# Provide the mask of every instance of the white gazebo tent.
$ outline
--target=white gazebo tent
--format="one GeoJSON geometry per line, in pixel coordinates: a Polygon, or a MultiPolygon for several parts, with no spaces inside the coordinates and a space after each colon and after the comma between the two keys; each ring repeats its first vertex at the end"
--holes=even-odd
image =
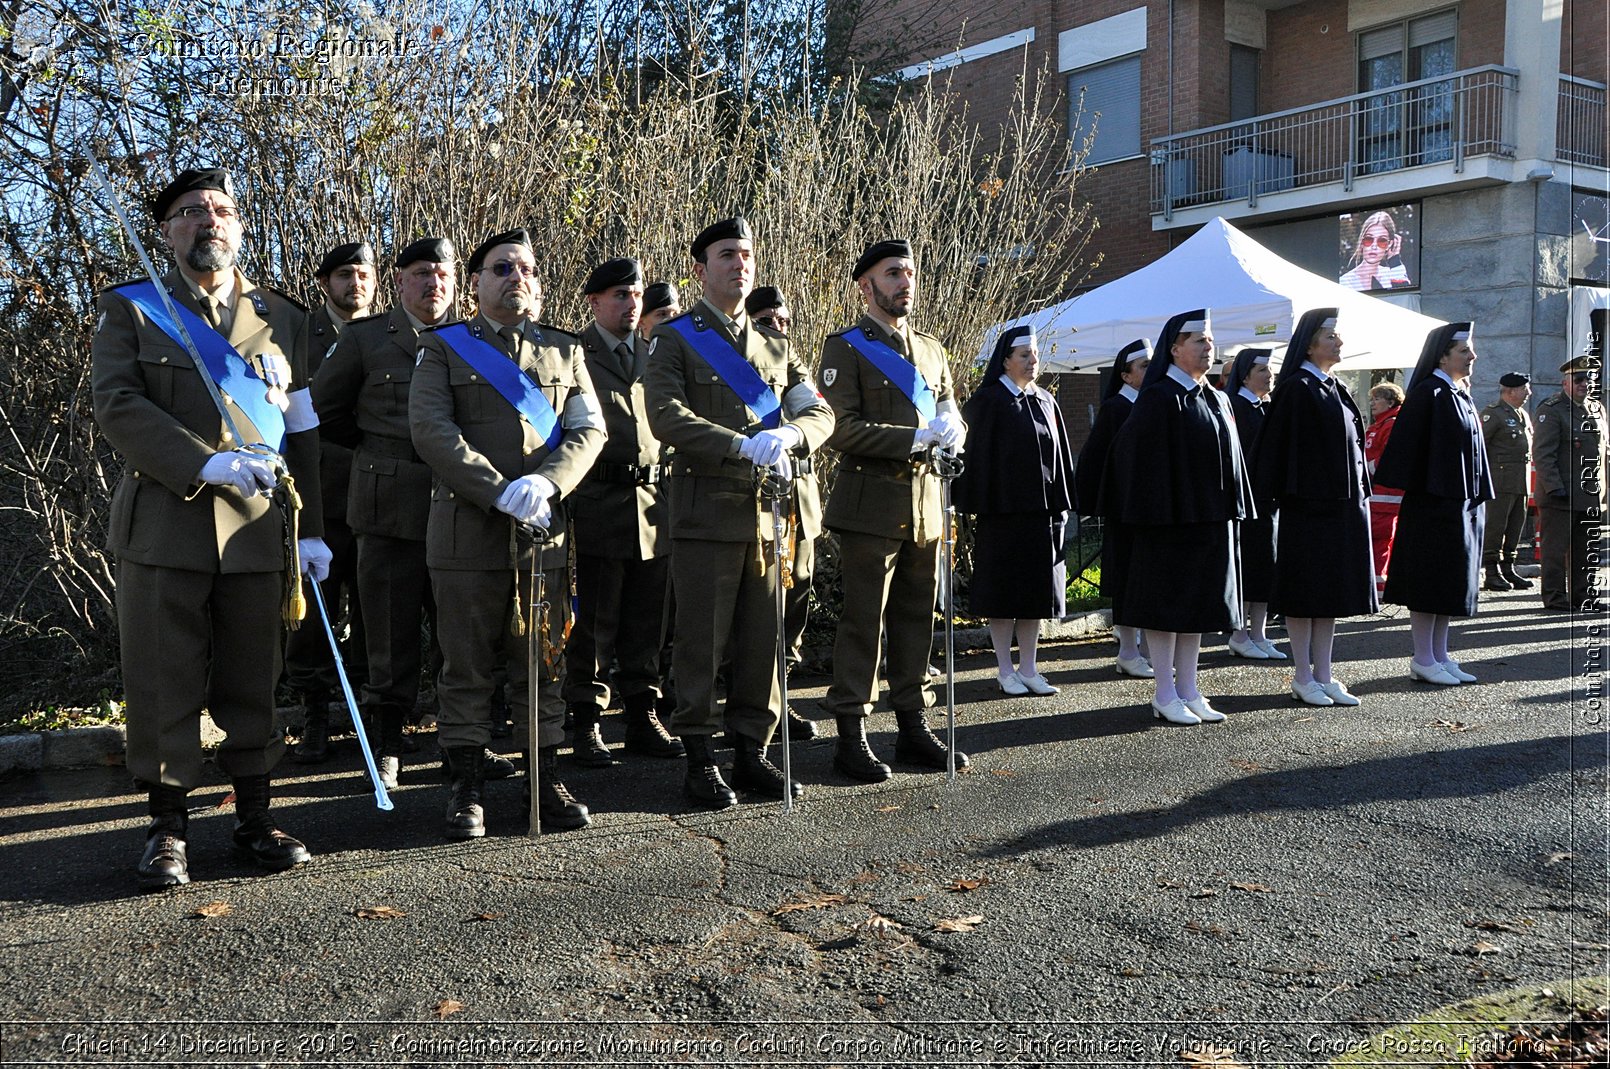
{"type": "Polygon", "coordinates": [[[1426,334],[1444,322],[1355,291],[1284,260],[1221,218],[1215,218],[1175,249],[1146,267],[1084,294],[987,330],[982,351],[987,358],[1000,331],[1023,323],[1033,326],[1040,342],[1042,366],[1049,373],[1096,369],[1109,365],[1119,348],[1139,337],[1155,340],[1171,315],[1197,307],[1210,308],[1215,345],[1221,354],[1246,345],[1280,346],[1288,341],[1298,318],[1310,307],[1338,307],[1345,354],[1339,372],[1413,367],[1426,334]]]}

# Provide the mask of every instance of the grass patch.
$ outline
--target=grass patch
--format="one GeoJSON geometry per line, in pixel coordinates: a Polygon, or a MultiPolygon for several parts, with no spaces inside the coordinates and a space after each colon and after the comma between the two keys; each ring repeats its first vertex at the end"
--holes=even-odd
{"type": "Polygon", "coordinates": [[[102,691],[97,701],[89,707],[77,707],[47,706],[41,709],[31,710],[14,718],[0,722],[0,734],[6,735],[23,734],[76,727],[119,725],[125,723],[124,703],[112,699],[107,691],[102,691]]]}

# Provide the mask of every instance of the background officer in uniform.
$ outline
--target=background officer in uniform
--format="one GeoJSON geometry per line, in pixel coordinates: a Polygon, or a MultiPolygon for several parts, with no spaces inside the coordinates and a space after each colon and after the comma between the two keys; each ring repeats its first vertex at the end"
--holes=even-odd
{"type": "Polygon", "coordinates": [[[621,695],[626,717],[625,751],[667,758],[683,756],[684,746],[668,734],[655,713],[662,680],[660,657],[669,580],[670,535],[661,483],[660,446],[649,428],[643,384],[649,346],[636,335],[644,291],[639,262],[619,257],[596,266],[585,281],[584,292],[594,320],[581,334],[584,357],[609,434],[599,459],[568,499],[576,551],[577,618],[567,646],[563,697],[574,718],[574,757],[585,766],[608,766],[614,762],[600,735],[599,722],[611,695],[610,666],[618,661],[613,683],[621,695]]]}
{"type": "Polygon", "coordinates": [[[495,662],[500,648],[507,657],[509,698],[529,770],[533,748],[540,762],[540,818],[551,828],[585,827],[590,817],[557,776],[556,755],[564,733],[556,670],[569,588],[565,538],[557,499],[572,492],[598,456],[605,439],[604,422],[575,336],[539,323],[542,294],[528,233],[520,228],[488,237],[470,256],[467,266],[479,313],[464,326],[440,328],[422,335],[408,403],[414,447],[436,475],[425,541],[444,661],[438,686],[438,738],[449,758],[453,780],[445,831],[452,840],[484,835],[481,795],[495,662]],[[554,449],[457,349],[448,332],[459,333],[459,346],[478,339],[520,367],[522,388],[534,383],[559,417],[562,435],[554,449]],[[539,637],[516,633],[527,612],[533,548],[520,537],[519,524],[547,529],[551,538],[542,550],[549,612],[538,623],[539,637]],[[527,738],[529,669],[543,682],[537,740],[527,738]],[[537,665],[527,658],[532,641],[540,651],[537,665]]]}
{"type": "MultiPolygon", "coordinates": [[[[938,339],[908,325],[917,285],[916,267],[909,242],[879,241],[866,249],[851,270],[868,309],[858,323],[825,339],[820,381],[838,422],[828,445],[842,453],[824,522],[838,534],[845,596],[834,651],[834,678],[823,704],[839,725],[834,767],[853,779],[876,782],[892,774],[868,746],[864,726],[876,697],[881,636],[887,633],[887,676],[898,727],[896,759],[935,769],[947,768],[947,747],[927,728],[926,711],[936,700],[927,670],[932,637],[939,551],[943,530],[941,484],[929,463],[931,449],[962,450],[966,429],[956,409],[947,353],[938,339]],[[937,414],[925,419],[907,394],[849,340],[857,331],[863,344],[881,343],[914,368],[933,395],[937,414]]],[[[966,767],[968,758],[957,752],[956,766],[966,767]]]]}
{"type": "MultiPolygon", "coordinates": [[[[127,463],[113,500],[109,549],[117,560],[117,600],[127,718],[127,764],[137,783],[147,790],[151,822],[137,874],[143,890],[188,883],[186,794],[202,779],[200,716],[204,707],[226,736],[215,757],[235,785],[237,824],[233,837],[237,853],[262,868],[279,872],[309,859],[305,846],[277,828],[269,813],[270,772],[285,750],[272,715],[288,584],[286,526],[272,465],[231,438],[188,350],[133,300],[142,292],[160,310],[160,298],[149,281],[117,286],[102,296],[92,352],[92,385],[96,422],[127,463]]],[[[299,535],[303,572],[316,582],[327,574],[330,555],[321,538],[317,419],[306,391],[305,311],[288,297],[250,282],[235,266],[244,228],[227,171],[185,170],[153,199],[153,214],[178,266],[161,280],[175,303],[199,316],[246,361],[285,420],[284,458],[303,498],[299,535]]],[[[234,425],[255,443],[263,433],[232,404],[234,425]]],[[[211,340],[198,322],[192,336],[205,353],[211,340]]]]}
{"type": "MultiPolygon", "coordinates": [[[[797,529],[790,573],[792,582],[785,592],[784,644],[790,672],[802,662],[802,642],[807,625],[816,546],[822,527],[819,484],[811,458],[802,458],[796,466],[794,483],[797,529]]],[[[785,336],[789,334],[791,311],[779,289],[773,286],[758,286],[746,297],[745,308],[752,320],[785,336]]],[[[786,727],[792,739],[805,740],[815,738],[818,734],[815,722],[799,715],[791,706],[785,711],[786,727]]]]}
{"type": "Polygon", "coordinates": [[[637,328],[639,336],[646,342],[651,340],[654,330],[663,323],[682,314],[680,293],[675,283],[662,281],[649,284],[644,290],[642,311],[637,328]]]}
{"type": "Polygon", "coordinates": [[[1515,560],[1527,517],[1526,503],[1530,485],[1533,428],[1525,406],[1531,392],[1529,376],[1517,373],[1508,373],[1500,377],[1500,398],[1482,409],[1481,420],[1496,497],[1489,503],[1484,548],[1485,588],[1491,590],[1529,589],[1533,584],[1515,572],[1515,560]]]}
{"type": "Polygon", "coordinates": [[[676,606],[675,674],[678,703],[671,727],[687,749],[686,795],[701,804],[724,809],[737,801],[711,756],[711,737],[722,725],[715,698],[716,671],[730,635],[737,638],[724,722],[736,753],[732,785],[782,799],[784,790],[799,793],[766,758],[765,750],[781,714],[777,677],[778,635],[775,607],[777,569],[771,559],[772,510],[758,499],[755,469],[765,466],[791,476],[793,458],[813,452],[830,434],[834,418],[810,381],[804,365],[783,335],[750,320],[743,307],[756,275],[752,233],[745,219],[732,217],[705,228],[692,242],[693,271],[705,294],[687,313],[656,328],[646,381],[650,425],[665,446],[672,447],[672,567],[676,606]],[[782,420],[771,428],[739,398],[742,381],[730,382],[694,345],[721,356],[734,373],[746,365],[780,404],[782,420]]]}
{"type": "Polygon", "coordinates": [[[1603,602],[1595,583],[1595,541],[1601,532],[1607,503],[1605,479],[1605,419],[1601,403],[1591,395],[1594,378],[1602,374],[1605,313],[1601,308],[1593,312],[1591,333],[1585,353],[1560,365],[1564,379],[1561,390],[1541,403],[1537,409],[1534,456],[1542,560],[1541,595],[1545,610],[1594,612],[1603,602]]]}
{"type": "MultiPolygon", "coordinates": [[[[345,515],[353,451],[320,427],[320,470],[325,540],[332,553],[331,572],[320,588],[330,612],[339,614],[344,606],[348,640],[342,647],[349,680],[356,691],[366,677],[364,628],[356,587],[356,543],[345,515]]],[[[317,269],[316,281],[325,300],[307,316],[309,381],[314,379],[347,323],[367,316],[376,294],[376,255],[368,241],[339,244],[327,252],[317,269]]],[[[344,702],[331,649],[321,626],[294,630],[287,639],[284,672],[287,683],[301,697],[304,715],[302,735],[291,756],[299,763],[319,763],[327,759],[330,703],[344,702]]],[[[332,628],[339,637],[344,629],[336,622],[332,628]]],[[[312,593],[305,593],[307,603],[313,604],[312,593]]]]}

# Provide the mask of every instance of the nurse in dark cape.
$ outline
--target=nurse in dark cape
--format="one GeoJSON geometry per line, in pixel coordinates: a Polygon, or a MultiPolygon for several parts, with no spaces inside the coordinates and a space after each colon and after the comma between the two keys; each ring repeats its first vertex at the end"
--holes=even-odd
{"type": "MultiPolygon", "coordinates": [[[[1081,515],[1101,516],[1100,495],[1101,483],[1114,437],[1129,415],[1152,357],[1152,345],[1148,339],[1136,339],[1120,349],[1114,361],[1093,426],[1078,458],[1075,475],[1077,507],[1081,515]]],[[[1128,563],[1128,540],[1121,535],[1117,521],[1107,516],[1103,521],[1100,592],[1111,598],[1128,563]]],[[[1114,629],[1119,645],[1116,667],[1119,674],[1151,679],[1155,673],[1142,645],[1143,635],[1137,627],[1115,623],[1114,629]]]]}
{"type": "MultiPolygon", "coordinates": [[[[1243,520],[1239,529],[1241,556],[1244,618],[1242,627],[1231,634],[1227,645],[1232,655],[1253,660],[1285,660],[1285,656],[1267,637],[1268,604],[1274,580],[1276,527],[1275,501],[1258,495],[1255,501],[1257,517],[1243,520]]],[[[1274,378],[1270,348],[1248,348],[1240,350],[1225,377],[1223,388],[1229,397],[1243,454],[1249,462],[1263,428],[1274,378]]]]}
{"type": "Polygon", "coordinates": [[[1484,503],[1494,497],[1478,412],[1469,394],[1469,379],[1476,357],[1471,323],[1452,323],[1430,332],[1409,383],[1407,395],[1377,469],[1378,481],[1404,490],[1383,599],[1409,608],[1414,653],[1409,666],[1410,679],[1447,686],[1476,680],[1451,657],[1448,646],[1451,617],[1476,614],[1484,527],[1484,503]]]}
{"type": "Polygon", "coordinates": [[[1343,340],[1337,328],[1337,308],[1320,308],[1303,313],[1294,332],[1251,466],[1258,500],[1273,499],[1279,508],[1278,544],[1270,609],[1285,616],[1294,667],[1292,698],[1314,706],[1359,705],[1359,700],[1331,675],[1336,618],[1375,612],[1377,607],[1369,516],[1370,481],[1363,449],[1364,422],[1351,394],[1332,372],[1342,357],[1343,340]]]}
{"type": "Polygon", "coordinates": [[[1243,459],[1228,400],[1205,381],[1214,353],[1207,310],[1200,309],[1174,316],[1163,329],[1134,409],[1114,439],[1102,492],[1104,514],[1119,521],[1130,543],[1131,561],[1114,593],[1114,622],[1145,629],[1156,675],[1153,715],[1179,725],[1224,720],[1197,688],[1197,661],[1203,632],[1231,631],[1239,626],[1241,609],[1237,525],[1254,514],[1243,459]]]}

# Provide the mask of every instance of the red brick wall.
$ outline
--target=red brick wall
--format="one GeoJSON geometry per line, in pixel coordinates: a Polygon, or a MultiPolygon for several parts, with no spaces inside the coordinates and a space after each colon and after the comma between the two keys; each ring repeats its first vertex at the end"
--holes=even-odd
{"type": "Polygon", "coordinates": [[[1266,21],[1267,43],[1260,70],[1261,109],[1270,113],[1352,94],[1356,91],[1356,45],[1347,28],[1347,3],[1343,0],[1311,0],[1291,7],[1268,12],[1266,21]]]}
{"type": "Polygon", "coordinates": [[[1604,0],[1566,0],[1563,13],[1561,51],[1561,71],[1575,76],[1603,83],[1610,80],[1610,24],[1606,21],[1610,12],[1610,5],[1604,0]]]}
{"type": "Polygon", "coordinates": [[[1505,56],[1504,38],[1505,34],[1506,0],[1465,0],[1458,7],[1458,29],[1456,61],[1458,70],[1488,64],[1503,64],[1505,56]]]}

